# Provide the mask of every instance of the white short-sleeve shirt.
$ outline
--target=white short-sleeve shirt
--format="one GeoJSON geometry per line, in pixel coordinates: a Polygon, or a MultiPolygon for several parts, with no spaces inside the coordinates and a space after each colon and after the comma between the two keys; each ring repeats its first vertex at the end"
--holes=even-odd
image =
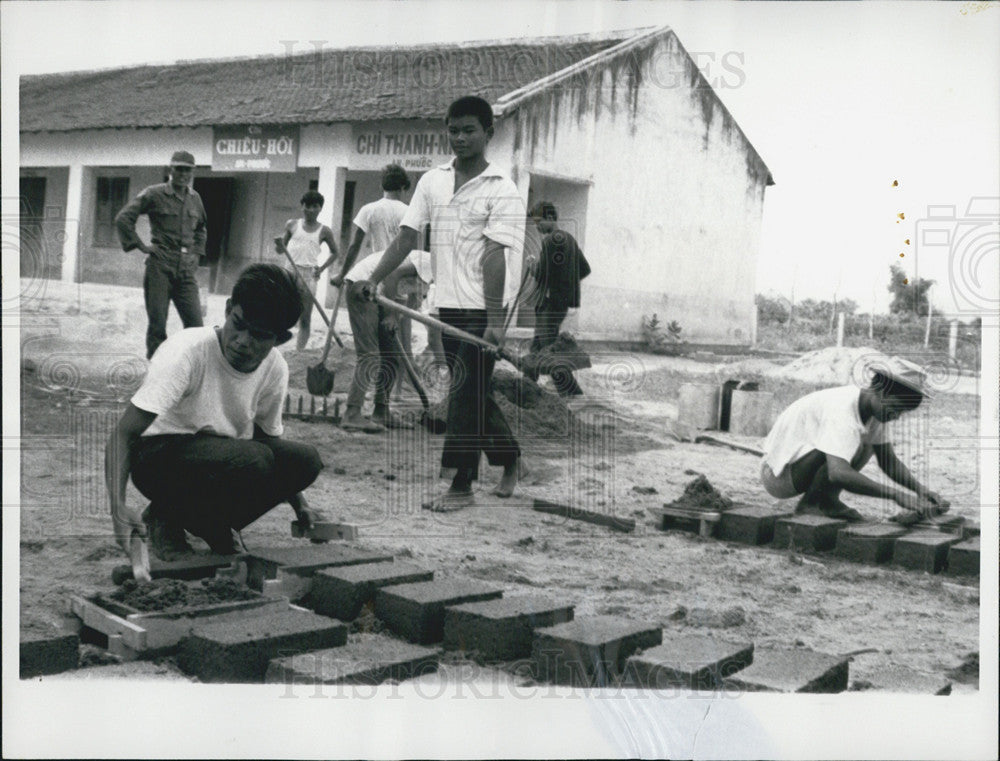
{"type": "Polygon", "coordinates": [[[454,160],[426,172],[418,183],[402,225],[420,232],[427,222],[431,225],[431,251],[435,289],[434,306],[444,308],[485,309],[482,262],[488,239],[504,245],[506,268],[504,303],[509,304],[517,293],[520,283],[526,211],[515,183],[491,164],[479,175],[454,192],[454,160]]]}
{"type": "MultiPolygon", "coordinates": [[[[413,249],[403,262],[413,265],[419,278],[428,284],[433,281],[431,255],[428,251],[413,249]]],[[[381,260],[384,251],[378,251],[354,265],[345,277],[345,281],[355,281],[368,280],[381,260]]]]}
{"type": "Polygon", "coordinates": [[[135,407],[158,415],[142,436],[207,433],[237,439],[252,439],[255,422],[268,435],[279,436],[283,433],[282,404],[287,393],[289,372],[286,361],[277,349],[272,349],[258,368],[248,374],[234,369],[224,357],[214,327],[200,327],[181,330],[168,338],[157,350],[152,358],[144,381],[130,401],[135,407]]]}
{"type": "Polygon", "coordinates": [[[775,475],[779,475],[785,466],[796,461],[814,449],[850,462],[862,447],[886,443],[885,426],[873,416],[865,423],[861,421],[859,406],[861,388],[851,385],[816,391],[795,401],[779,415],[764,444],[765,461],[775,475]]]}
{"type": "Polygon", "coordinates": [[[362,206],[352,222],[366,235],[364,243],[370,252],[383,251],[392,241],[398,233],[401,222],[407,210],[407,205],[401,201],[392,199],[383,198],[376,201],[362,206]]]}

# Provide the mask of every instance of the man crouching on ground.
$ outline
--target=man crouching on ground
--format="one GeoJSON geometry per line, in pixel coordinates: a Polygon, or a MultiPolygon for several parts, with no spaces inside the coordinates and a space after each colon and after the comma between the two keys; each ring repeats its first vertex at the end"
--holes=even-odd
{"type": "Polygon", "coordinates": [[[288,389],[289,368],[276,346],[288,340],[303,308],[297,286],[280,267],[256,263],[241,274],[226,305],[224,326],[186,329],[167,339],[153,355],[146,377],[123,414],[106,447],[106,477],[116,538],[127,553],[133,532],[149,536],[155,552],[161,556],[190,550],[184,530],[204,539],[214,553],[232,554],[244,551],[238,532],[281,502],[288,502],[305,528],[317,518],[300,492],[314,482],[323,465],[314,446],[282,440],[282,405],[288,389]],[[151,501],[145,513],[126,504],[126,486],[129,474],[138,490],[151,501]]]}
{"type": "Polygon", "coordinates": [[[811,512],[849,521],[862,521],[863,515],[839,501],[840,491],[893,500],[904,510],[892,519],[905,524],[945,512],[951,503],[921,485],[899,460],[885,435],[884,425],[917,408],[926,394],[924,371],[913,363],[894,357],[880,363],[868,389],[851,385],[817,391],[797,400],[780,415],[764,444],[765,456],[761,471],[761,483],[772,496],[782,499],[802,495],[796,512],[811,512]],[[904,489],[875,481],[859,473],[874,453],[882,472],[904,489]]]}

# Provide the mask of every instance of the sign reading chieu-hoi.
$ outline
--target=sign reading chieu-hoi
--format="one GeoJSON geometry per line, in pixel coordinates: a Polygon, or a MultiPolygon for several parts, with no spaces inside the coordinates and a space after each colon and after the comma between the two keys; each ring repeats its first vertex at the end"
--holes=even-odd
{"type": "Polygon", "coordinates": [[[218,126],[213,128],[212,171],[279,172],[296,172],[299,142],[299,125],[249,125],[245,126],[218,126]]]}

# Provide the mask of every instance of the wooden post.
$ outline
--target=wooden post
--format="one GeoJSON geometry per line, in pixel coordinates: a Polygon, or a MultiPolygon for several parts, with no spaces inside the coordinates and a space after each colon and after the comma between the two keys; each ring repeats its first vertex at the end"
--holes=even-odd
{"type": "Polygon", "coordinates": [[[927,348],[929,344],[931,330],[932,310],[932,305],[930,300],[928,296],[928,309],[924,342],[924,347],[927,348]]]}
{"type": "Polygon", "coordinates": [[[958,319],[954,319],[950,321],[949,336],[949,357],[953,360],[956,358],[957,346],[958,319]]]}
{"type": "Polygon", "coordinates": [[[845,314],[841,311],[837,317],[837,347],[842,347],[844,340],[845,318],[845,314]]]}

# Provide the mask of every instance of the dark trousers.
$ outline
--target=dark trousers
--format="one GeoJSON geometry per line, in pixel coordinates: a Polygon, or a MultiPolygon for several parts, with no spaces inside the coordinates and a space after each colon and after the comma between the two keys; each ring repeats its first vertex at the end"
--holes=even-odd
{"type": "Polygon", "coordinates": [[[555,342],[558,337],[560,327],[568,312],[568,307],[551,301],[546,297],[535,309],[535,327],[533,340],[531,346],[531,351],[536,352],[555,342]]]}
{"type": "Polygon", "coordinates": [[[151,358],[157,348],[166,338],[166,326],[169,304],[172,300],[185,328],[190,327],[201,327],[203,323],[195,271],[197,260],[189,261],[190,255],[176,255],[173,259],[153,254],[147,257],[143,284],[148,322],[146,341],[147,358],[151,358]]]}
{"type": "MultiPolygon", "coordinates": [[[[537,352],[555,342],[558,338],[561,325],[568,312],[568,307],[559,302],[554,302],[545,297],[535,310],[535,330],[531,348],[531,352],[537,352]]],[[[582,393],[571,371],[568,367],[559,366],[553,369],[550,374],[559,394],[571,394],[582,393]]]]}
{"type": "Polygon", "coordinates": [[[382,306],[365,298],[352,281],[345,284],[348,289],[347,305],[351,328],[354,338],[357,361],[346,405],[350,410],[360,410],[364,402],[365,395],[372,381],[376,384],[375,405],[388,405],[391,391],[395,383],[397,372],[397,349],[393,330],[382,322],[391,315],[382,306]]]}
{"type": "Polygon", "coordinates": [[[133,483],[151,502],[150,514],[183,528],[204,539],[211,545],[230,536],[230,529],[241,530],[280,503],[287,500],[313,483],[323,466],[317,450],[310,445],[278,439],[260,441],[199,434],[142,437],[131,449],[131,472],[133,483]]]}
{"type": "MultiPolygon", "coordinates": [[[[452,379],[449,394],[446,437],[442,454],[442,468],[466,469],[473,479],[477,478],[481,451],[485,453],[490,464],[494,466],[507,466],[513,464],[520,455],[520,448],[491,392],[491,380],[496,358],[478,346],[453,337],[445,333],[442,338],[447,363],[452,379]]],[[[484,335],[487,325],[487,314],[485,310],[475,310],[440,308],[440,319],[444,322],[479,337],[484,335]]]]}

